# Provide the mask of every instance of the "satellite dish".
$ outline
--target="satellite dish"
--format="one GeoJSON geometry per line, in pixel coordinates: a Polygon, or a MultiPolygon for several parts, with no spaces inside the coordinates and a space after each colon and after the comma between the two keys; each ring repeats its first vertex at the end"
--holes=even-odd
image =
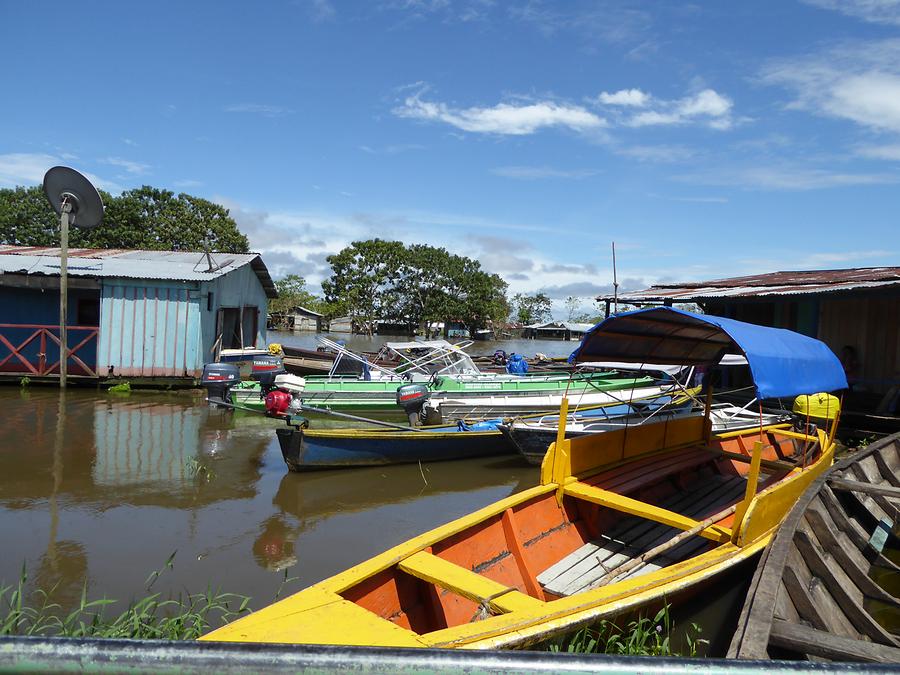
{"type": "Polygon", "coordinates": [[[98,192],[89,180],[79,172],[69,167],[61,166],[55,166],[48,170],[44,176],[43,187],[46,197],[57,214],[61,214],[65,203],[69,205],[69,223],[77,227],[88,229],[94,228],[101,224],[104,211],[102,200],[98,192]]]}

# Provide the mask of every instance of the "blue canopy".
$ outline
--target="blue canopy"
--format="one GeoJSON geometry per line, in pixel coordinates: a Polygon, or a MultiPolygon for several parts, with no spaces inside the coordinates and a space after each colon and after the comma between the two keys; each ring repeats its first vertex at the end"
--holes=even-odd
{"type": "Polygon", "coordinates": [[[841,363],[832,351],[821,341],[788,330],[766,327],[721,317],[695,314],[669,307],[656,307],[621,314],[602,321],[587,332],[580,345],[569,357],[569,363],[599,360],[696,366],[717,364],[725,354],[741,354],[746,357],[751,370],[758,398],[763,399],[833,391],[847,388],[847,380],[841,363]]]}

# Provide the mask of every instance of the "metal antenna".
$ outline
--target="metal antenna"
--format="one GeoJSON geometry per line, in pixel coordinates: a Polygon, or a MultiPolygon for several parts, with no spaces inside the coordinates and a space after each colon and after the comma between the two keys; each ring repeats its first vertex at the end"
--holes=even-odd
{"type": "Polygon", "coordinates": [[[617,293],[619,285],[617,281],[616,260],[615,242],[613,240],[612,245],[612,262],[614,281],[613,280],[614,292],[614,314],[617,314],[617,293]]]}
{"type": "Polygon", "coordinates": [[[46,172],[43,182],[44,193],[56,213],[60,216],[60,389],[66,389],[68,352],[67,339],[67,275],[68,235],[70,225],[87,229],[97,227],[102,221],[104,208],[100,195],[88,179],[74,169],[62,166],[54,166],[46,172]]]}

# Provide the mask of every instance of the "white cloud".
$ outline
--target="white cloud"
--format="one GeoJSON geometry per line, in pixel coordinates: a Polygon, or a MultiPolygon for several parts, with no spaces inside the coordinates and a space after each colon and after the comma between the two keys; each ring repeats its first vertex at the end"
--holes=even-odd
{"type": "Polygon", "coordinates": [[[527,180],[547,178],[580,179],[596,175],[599,171],[592,169],[560,169],[544,166],[505,166],[491,169],[491,173],[502,177],[527,180]]]}
{"type": "Polygon", "coordinates": [[[893,39],[876,42],[845,43],[827,52],[795,59],[782,59],[769,62],[761,71],[761,81],[766,84],[785,87],[795,95],[790,107],[849,121],[875,131],[900,132],[900,40],[893,39]]]}
{"type": "Polygon", "coordinates": [[[129,160],[117,157],[108,157],[98,160],[103,163],[123,168],[126,172],[137,175],[146,174],[151,167],[150,165],[129,160]]]}
{"type": "Polygon", "coordinates": [[[183,179],[174,181],[173,186],[180,188],[190,188],[202,186],[204,184],[202,181],[191,179],[183,179]]]}
{"type": "Polygon", "coordinates": [[[873,159],[879,159],[893,161],[900,161],[900,144],[896,144],[879,145],[861,146],[856,149],[856,153],[861,156],[873,159]]]}
{"type": "Polygon", "coordinates": [[[732,126],[731,111],[734,105],[729,98],[711,89],[706,89],[696,94],[673,101],[656,101],[658,108],[636,114],[625,122],[628,126],[637,127],[656,125],[678,125],[701,121],[716,129],[727,129],[732,126]]]}
{"type": "Polygon", "coordinates": [[[828,10],[837,11],[849,16],[873,23],[892,25],[900,25],[900,0],[801,0],[807,4],[828,10]]]}
{"type": "MultiPolygon", "coordinates": [[[[10,153],[0,155],[0,187],[13,187],[21,185],[26,186],[42,184],[44,175],[48,169],[54,166],[64,164],[62,157],[47,154],[35,153],[10,153]]],[[[123,188],[115,182],[106,180],[86,171],[80,171],[97,187],[115,193],[121,192],[123,188]]]]}
{"type": "Polygon", "coordinates": [[[701,173],[685,174],[675,177],[679,181],[709,185],[730,186],[751,189],[798,191],[866,185],[900,184],[900,174],[882,173],[847,173],[815,168],[797,167],[775,167],[765,166],[733,169],[721,168],[701,173]]]}
{"type": "Polygon", "coordinates": [[[241,113],[258,114],[267,117],[278,117],[294,113],[292,109],[281,106],[265,104],[251,103],[241,103],[239,104],[232,104],[225,107],[223,111],[231,113],[241,113]]]}
{"type": "Polygon", "coordinates": [[[453,108],[444,103],[421,100],[420,93],[406,98],[402,105],[394,109],[394,114],[400,117],[430,121],[440,121],[467,132],[506,135],[530,135],[544,128],[562,127],[581,132],[606,127],[605,120],[582,107],[547,101],[525,104],[515,104],[501,103],[491,107],[453,108]]]}
{"type": "Polygon", "coordinates": [[[695,156],[696,152],[692,149],[681,145],[657,145],[653,146],[639,145],[616,148],[615,152],[620,155],[631,157],[640,161],[667,163],[683,162],[695,156]]]}
{"type": "Polygon", "coordinates": [[[650,95],[645,93],[638,89],[633,88],[620,90],[611,94],[606,92],[601,92],[597,98],[598,102],[605,105],[644,107],[650,101],[650,95]]]}

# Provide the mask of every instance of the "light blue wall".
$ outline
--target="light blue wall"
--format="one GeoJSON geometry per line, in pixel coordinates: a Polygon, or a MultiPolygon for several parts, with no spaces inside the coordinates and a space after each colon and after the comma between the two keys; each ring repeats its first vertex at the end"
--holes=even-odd
{"type": "Polygon", "coordinates": [[[170,376],[196,376],[203,365],[199,352],[199,310],[200,282],[190,282],[113,279],[103,279],[101,295],[100,341],[98,348],[98,372],[101,376],[112,375],[153,377],[170,376]]]}

